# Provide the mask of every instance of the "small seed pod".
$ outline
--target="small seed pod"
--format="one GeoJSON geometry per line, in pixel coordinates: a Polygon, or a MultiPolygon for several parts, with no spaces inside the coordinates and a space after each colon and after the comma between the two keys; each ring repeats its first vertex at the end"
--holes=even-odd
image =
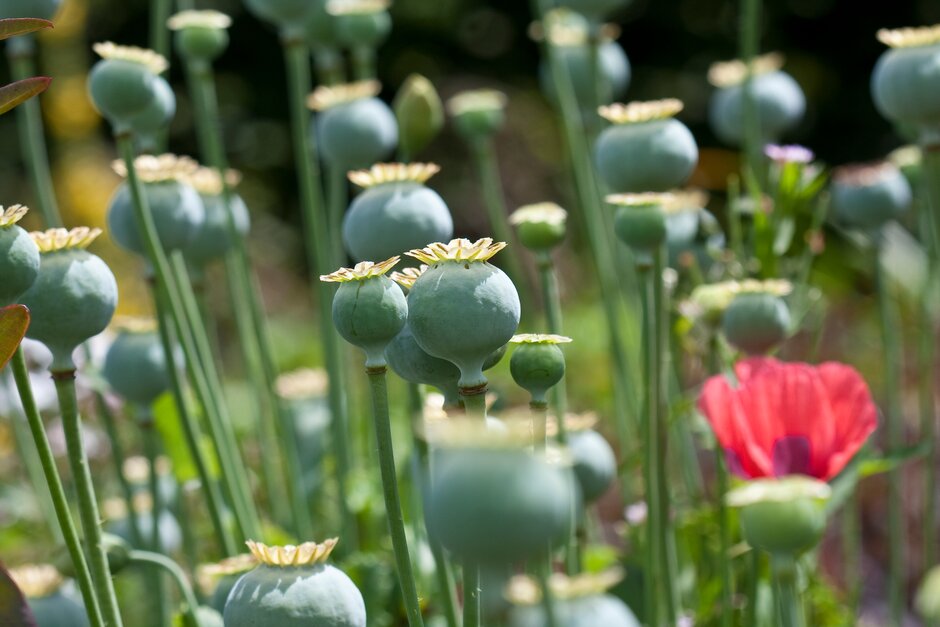
{"type": "Polygon", "coordinates": [[[788,334],[791,321],[790,312],[784,300],[775,294],[760,292],[747,292],[736,295],[724,313],[722,319],[722,331],[729,343],[733,346],[749,354],[758,355],[766,353],[785,340],[788,334]]]}
{"type": "Polygon", "coordinates": [[[102,373],[109,386],[126,401],[144,408],[148,407],[169,388],[168,364],[156,326],[156,322],[148,319],[124,319],[119,321],[117,336],[109,348],[105,358],[102,373]]]}
{"type": "Polygon", "coordinates": [[[940,126],[940,56],[940,26],[878,31],[878,40],[890,47],[880,57],[873,71],[871,82],[871,91],[876,107],[883,116],[896,123],[934,131],[940,126]]]}
{"type": "Polygon", "coordinates": [[[110,322],[116,308],[118,295],[116,280],[108,266],[98,257],[85,250],[100,234],[101,230],[82,227],[71,230],[55,229],[31,234],[43,256],[38,275],[32,286],[22,295],[20,302],[30,309],[32,319],[26,337],[40,341],[52,352],[53,360],[49,369],[53,372],[67,372],[76,369],[71,355],[76,347],[104,330],[110,322]]]}
{"type": "MultiPolygon", "coordinates": [[[[185,249],[203,226],[206,218],[205,209],[198,193],[188,182],[188,178],[198,166],[188,158],[166,154],[158,157],[144,155],[135,159],[135,169],[141,181],[156,228],[161,245],[167,250],[185,249]]],[[[141,255],[147,254],[143,238],[138,229],[136,215],[128,185],[124,182],[116,191],[110,202],[107,219],[112,238],[124,248],[141,255]]],[[[113,165],[116,172],[122,176],[126,175],[123,162],[117,160],[113,165]]]]}
{"type": "Polygon", "coordinates": [[[573,462],[573,469],[581,490],[581,495],[584,501],[589,503],[597,500],[607,491],[617,474],[617,462],[613,449],[605,438],[599,433],[592,429],[580,429],[578,430],[569,430],[567,443],[573,462]]]}
{"type": "Polygon", "coordinates": [[[308,107],[319,112],[310,133],[316,132],[323,159],[333,167],[345,170],[364,168],[382,161],[392,154],[398,144],[398,128],[396,118],[390,107],[377,97],[381,87],[377,81],[365,81],[351,84],[318,87],[308,98],[308,107]]]}
{"type": "Polygon", "coordinates": [[[556,247],[564,240],[566,233],[567,212],[556,204],[547,202],[520,207],[509,216],[509,222],[516,227],[516,231],[520,242],[528,249],[537,253],[550,251],[556,247]]]}
{"type": "Polygon", "coordinates": [[[616,11],[626,7],[630,4],[631,0],[561,0],[557,5],[566,7],[583,15],[593,21],[599,21],[616,11]]]}
{"type": "Polygon", "coordinates": [[[48,20],[52,20],[58,11],[62,3],[62,0],[0,0],[0,19],[17,18],[38,18],[48,20]]]}
{"type": "Polygon", "coordinates": [[[429,438],[435,449],[426,513],[428,531],[447,549],[461,559],[488,564],[510,564],[542,554],[547,548],[564,540],[571,531],[571,510],[576,504],[576,492],[569,468],[523,448],[525,442],[531,441],[531,434],[524,428],[491,429],[478,421],[450,421],[439,425],[439,433],[429,432],[429,438]]]}
{"type": "Polygon", "coordinates": [[[648,265],[652,263],[652,257],[656,250],[665,243],[667,237],[666,216],[667,210],[673,207],[675,196],[671,194],[649,193],[640,194],[614,194],[606,197],[606,202],[615,207],[614,228],[618,238],[634,252],[637,264],[648,265]]]}
{"type": "Polygon", "coordinates": [[[410,156],[416,155],[429,145],[440,133],[444,124],[444,106],[437,91],[432,83],[422,75],[412,74],[404,82],[396,95],[393,106],[399,129],[399,141],[402,154],[410,156]]]}
{"type": "MultiPolygon", "coordinates": [[[[201,227],[196,230],[191,240],[182,251],[183,255],[192,267],[200,269],[212,262],[221,259],[235,244],[234,237],[245,237],[250,230],[251,222],[249,210],[242,198],[229,189],[228,204],[224,192],[222,179],[217,170],[201,166],[191,174],[185,176],[185,180],[198,192],[204,211],[204,221],[201,227]],[[232,236],[232,225],[236,235],[232,236]]],[[[226,173],[229,187],[233,187],[238,182],[238,173],[231,171],[226,173]]]]}
{"type": "Polygon", "coordinates": [[[726,238],[717,219],[703,207],[696,210],[682,211],[666,215],[667,247],[670,267],[682,267],[691,262],[684,259],[690,254],[703,273],[708,271],[725,246],[726,238]]]}
{"type": "Polygon", "coordinates": [[[480,89],[461,92],[449,99],[446,104],[447,110],[452,119],[455,130],[462,138],[468,141],[479,141],[492,137],[505,125],[505,110],[507,103],[507,96],[501,92],[490,89],[480,89]]]}
{"type": "MultiPolygon", "coordinates": [[[[617,568],[598,573],[583,574],[571,577],[555,572],[548,581],[555,599],[556,623],[558,627],[640,627],[640,622],[626,604],[618,598],[605,592],[623,579],[623,572],[617,568]]],[[[506,595],[514,605],[507,627],[543,627],[546,623],[545,611],[542,602],[542,591],[537,583],[526,575],[512,578],[506,589],[506,595]]]]}
{"type": "MultiPolygon", "coordinates": [[[[131,529],[131,520],[125,501],[121,499],[112,499],[103,502],[102,509],[107,520],[105,527],[108,533],[120,539],[132,548],[145,549],[153,548],[149,540],[153,537],[153,512],[151,495],[145,491],[134,495],[133,502],[134,511],[133,516],[144,546],[135,546],[131,529]]],[[[160,541],[160,550],[168,554],[175,554],[182,546],[182,530],[178,521],[171,511],[164,509],[157,514],[158,533],[160,541]]]]}
{"type": "Polygon", "coordinates": [[[47,564],[32,564],[10,569],[9,573],[17,586],[24,595],[37,627],[89,627],[89,622],[87,613],[81,600],[70,595],[64,587],[66,581],[61,573],[54,566],[47,564]]]}
{"type": "Polygon", "coordinates": [[[177,52],[188,62],[208,63],[219,57],[227,49],[229,42],[229,38],[227,30],[231,24],[231,18],[226,14],[211,10],[186,10],[178,13],[169,18],[167,24],[169,29],[175,32],[174,41],[177,52]]]}
{"type": "Polygon", "coordinates": [[[782,478],[753,480],[727,494],[726,501],[730,507],[740,508],[740,518],[744,539],[752,546],[775,555],[796,557],[817,544],[826,526],[826,503],[831,494],[831,488],[824,482],[806,477],[796,475],[782,478]]]}
{"type": "MultiPolygon", "coordinates": [[[[806,107],[805,95],[797,82],[788,74],[782,71],[783,59],[780,54],[770,54],[759,57],[754,61],[751,87],[757,111],[761,144],[776,143],[782,135],[796,127],[802,121],[806,107]]],[[[748,74],[747,63],[736,60],[714,64],[709,71],[709,80],[717,89],[712,95],[709,107],[709,122],[714,133],[723,142],[736,146],[742,145],[745,135],[744,109],[745,105],[745,84],[748,74]]]]}
{"type": "Polygon", "coordinates": [[[153,83],[154,95],[149,105],[140,112],[131,116],[127,120],[127,124],[134,133],[141,136],[149,136],[166,130],[175,115],[176,109],[176,99],[172,88],[167,81],[160,76],[156,76],[153,83]]]}
{"type": "Polygon", "coordinates": [[[420,347],[406,324],[399,334],[386,347],[385,356],[389,366],[399,376],[410,383],[434,386],[443,394],[447,405],[456,405],[459,401],[458,381],[460,376],[460,370],[449,361],[431,356],[420,347]]]}
{"type": "Polygon", "coordinates": [[[320,281],[341,283],[333,298],[332,313],[334,323],[340,335],[348,342],[362,349],[366,355],[366,368],[383,368],[387,365],[384,353],[386,347],[403,328],[408,318],[408,305],[405,296],[400,287],[384,275],[399,261],[399,257],[393,257],[378,264],[368,261],[359,263],[353,268],[343,268],[328,275],[321,275],[320,281]]]}
{"type": "Polygon", "coordinates": [[[366,171],[349,172],[349,180],[366,190],[354,199],[345,215],[343,225],[343,237],[345,248],[352,258],[358,261],[370,259],[384,259],[408,250],[424,246],[430,242],[450,240],[453,233],[453,222],[447,205],[437,193],[425,185],[426,181],[438,171],[439,167],[433,164],[379,164],[366,171]]]}
{"type": "Polygon", "coordinates": [[[724,313],[739,295],[752,293],[767,294],[780,298],[789,295],[793,290],[792,282],[784,280],[774,279],[761,281],[752,279],[741,281],[728,281],[701,285],[695,288],[687,301],[683,304],[682,308],[686,317],[700,320],[710,327],[716,328],[721,324],[724,313]]]}
{"type": "Polygon", "coordinates": [[[34,282],[39,272],[40,264],[40,252],[36,244],[27,232],[16,224],[27,213],[28,208],[21,205],[13,205],[5,209],[0,205],[0,275],[3,279],[0,283],[0,308],[14,303],[34,282]]]}
{"type": "Polygon", "coordinates": [[[849,227],[871,232],[876,232],[889,221],[898,218],[910,208],[913,196],[909,182],[895,165],[889,162],[879,163],[838,168],[832,175],[831,205],[836,218],[842,223],[849,227]]]}
{"type": "Polygon", "coordinates": [[[293,32],[298,26],[306,23],[316,2],[309,0],[243,0],[246,7],[258,18],[271,23],[284,31],[293,32]]]}
{"type": "Polygon", "coordinates": [[[690,175],[698,160],[698,149],[694,138],[688,128],[673,117],[682,110],[683,104],[674,98],[651,102],[636,102],[624,105],[618,103],[600,108],[600,115],[614,124],[602,131],[596,142],[594,152],[599,175],[611,192],[617,193],[663,191],[682,186],[690,175]]]}
{"type": "Polygon", "coordinates": [[[114,127],[116,132],[128,131],[128,123],[135,116],[143,113],[160,97],[157,77],[169,67],[166,59],[152,50],[116,45],[110,42],[94,44],[94,51],[103,58],[96,63],[89,74],[88,87],[91,99],[96,109],[104,115],[114,127]]]}
{"type": "Polygon", "coordinates": [[[571,338],[558,335],[534,334],[520,334],[512,337],[510,343],[517,344],[510,361],[510,369],[514,382],[531,394],[531,404],[542,406],[547,404],[546,396],[549,389],[560,382],[565,372],[565,358],[559,344],[571,342],[571,338]]]}
{"type": "Polygon", "coordinates": [[[328,627],[366,627],[366,609],[361,593],[345,573],[325,562],[338,541],[334,538],[319,544],[308,542],[297,546],[271,547],[249,540],[247,544],[251,552],[260,563],[257,567],[241,577],[232,589],[224,609],[224,623],[226,627],[258,627],[264,625],[276,625],[280,627],[309,627],[313,625],[328,627]]]}
{"type": "Polygon", "coordinates": [[[379,47],[388,37],[392,28],[392,20],[388,10],[391,4],[390,0],[326,0],[326,11],[335,17],[336,37],[341,46],[347,48],[355,48],[364,47],[374,49],[379,47]]]}
{"type": "Polygon", "coordinates": [[[258,561],[252,553],[246,553],[224,559],[217,563],[200,564],[196,570],[196,580],[204,598],[208,598],[208,606],[220,613],[224,611],[226,601],[232,589],[240,577],[258,566],[258,561]]]}
{"type": "Polygon", "coordinates": [[[453,362],[461,371],[459,386],[468,389],[485,387],[487,380],[483,373],[483,365],[494,351],[504,346],[514,335],[519,323],[521,308],[518,294],[512,282],[503,271],[487,262],[504,247],[505,243],[494,243],[489,237],[474,242],[464,239],[451,240],[448,244],[436,243],[426,248],[406,253],[429,267],[415,282],[409,293],[409,326],[419,346],[431,355],[453,362]]]}

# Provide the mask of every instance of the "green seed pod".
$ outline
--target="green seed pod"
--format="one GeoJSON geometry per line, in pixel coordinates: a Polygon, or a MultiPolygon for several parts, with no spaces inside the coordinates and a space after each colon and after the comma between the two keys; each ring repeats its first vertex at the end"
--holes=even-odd
{"type": "Polygon", "coordinates": [[[556,204],[547,202],[520,207],[508,217],[510,224],[514,225],[520,242],[528,249],[537,253],[550,251],[556,247],[564,240],[566,233],[566,226],[567,212],[556,204]]]}
{"type": "Polygon", "coordinates": [[[102,332],[109,324],[116,308],[118,295],[116,280],[108,266],[98,257],[85,250],[102,231],[83,227],[68,231],[64,229],[52,229],[44,232],[31,234],[43,255],[37,279],[19,301],[31,310],[31,323],[26,337],[40,341],[52,351],[53,361],[49,369],[53,372],[72,372],[75,367],[72,357],[74,349],[92,337],[102,332]]]}
{"type": "Polygon", "coordinates": [[[883,116],[896,123],[935,131],[940,123],[940,33],[940,29],[934,27],[893,30],[882,30],[878,32],[879,41],[891,47],[881,55],[873,71],[871,82],[871,92],[876,107],[883,116]]]}
{"type": "Polygon", "coordinates": [[[399,334],[386,347],[385,356],[389,366],[399,376],[410,383],[431,385],[437,388],[445,397],[445,405],[456,405],[459,401],[458,381],[460,374],[459,369],[449,361],[431,356],[420,347],[406,324],[399,334]]]}
{"type": "Polygon", "coordinates": [[[88,88],[91,99],[96,109],[116,127],[115,131],[125,131],[131,118],[148,110],[159,96],[157,77],[169,67],[166,59],[153,51],[132,47],[118,46],[110,42],[95,44],[94,49],[102,58],[91,70],[88,81],[88,88]]]}
{"type": "Polygon", "coordinates": [[[702,272],[707,272],[716,258],[724,248],[726,240],[717,219],[705,209],[693,205],[705,203],[693,203],[687,208],[666,215],[667,238],[666,242],[670,267],[678,268],[692,262],[686,260],[686,256],[691,255],[702,272]]]}
{"type": "Polygon", "coordinates": [[[594,152],[599,175],[611,192],[619,193],[661,191],[679,187],[688,179],[698,160],[698,150],[694,138],[688,128],[674,117],[682,108],[682,103],[674,98],[651,102],[637,102],[626,105],[616,104],[601,108],[601,115],[614,124],[601,132],[596,142],[594,152]]]}
{"type": "Polygon", "coordinates": [[[331,274],[321,276],[320,281],[340,283],[333,299],[332,309],[333,321],[340,335],[348,342],[362,349],[366,355],[366,368],[383,368],[387,365],[384,354],[385,348],[401,331],[408,319],[408,305],[405,296],[400,287],[384,275],[400,260],[396,256],[380,263],[362,262],[351,268],[343,268],[331,274]]]}
{"type": "Polygon", "coordinates": [[[630,4],[632,0],[560,0],[557,4],[577,12],[594,21],[599,21],[616,11],[624,8],[630,4]]]}
{"type": "Polygon", "coordinates": [[[792,476],[776,479],[764,479],[754,480],[728,493],[726,499],[729,506],[740,508],[740,518],[744,539],[752,546],[775,555],[795,557],[815,546],[822,536],[827,522],[825,505],[831,494],[831,488],[824,482],[801,476],[792,476]]]}
{"type": "Polygon", "coordinates": [[[9,573],[14,581],[25,597],[35,620],[35,627],[88,627],[90,623],[84,606],[80,598],[75,598],[65,587],[66,581],[54,566],[47,564],[26,565],[10,569],[9,573]]]}
{"type": "Polygon", "coordinates": [[[520,334],[513,337],[510,342],[518,345],[510,359],[510,371],[515,383],[530,393],[532,404],[542,405],[547,404],[546,396],[549,389],[560,382],[565,372],[565,357],[558,344],[571,342],[570,338],[557,335],[529,334],[520,334]]]}
{"type": "Polygon", "coordinates": [[[765,354],[787,338],[791,321],[790,312],[784,300],[775,294],[758,292],[747,292],[736,295],[722,316],[722,332],[731,345],[746,353],[756,355],[765,354]]]}
{"type": "Polygon", "coordinates": [[[667,239],[666,210],[672,206],[675,196],[671,194],[643,193],[641,194],[617,194],[608,196],[605,201],[615,207],[614,226],[615,232],[621,241],[633,250],[638,264],[647,265],[652,264],[652,255],[667,239]]]}
{"type": "Polygon", "coordinates": [[[141,111],[127,118],[127,124],[134,133],[144,136],[162,132],[166,130],[175,115],[176,109],[176,99],[172,88],[166,80],[157,75],[153,84],[154,96],[148,106],[141,111]]]}
{"type": "Polygon", "coordinates": [[[418,344],[431,355],[453,362],[461,371],[460,388],[485,387],[487,380],[482,371],[484,363],[491,354],[509,341],[517,329],[521,312],[521,307],[517,291],[507,275],[486,261],[504,247],[505,243],[494,243],[489,237],[474,242],[464,239],[451,240],[448,244],[436,243],[422,250],[414,250],[407,253],[430,267],[416,280],[409,294],[409,326],[418,344]]]}
{"type": "Polygon", "coordinates": [[[130,403],[147,408],[162,394],[170,388],[167,359],[154,320],[123,320],[117,336],[108,349],[102,370],[102,374],[110,387],[119,395],[130,403]]]}
{"type": "Polygon", "coordinates": [[[403,154],[410,156],[416,155],[429,145],[440,133],[444,124],[444,109],[443,104],[433,84],[421,74],[411,74],[400,87],[392,106],[398,123],[400,148],[403,154]]]}
{"type": "Polygon", "coordinates": [[[447,110],[451,117],[457,134],[467,141],[476,141],[489,138],[496,134],[505,124],[505,109],[507,102],[507,96],[499,91],[488,89],[482,89],[461,92],[449,99],[446,105],[447,110]]]}
{"type": "MultiPolygon", "coordinates": [[[[196,230],[191,240],[182,252],[188,263],[195,268],[202,268],[212,262],[220,259],[234,246],[235,242],[231,232],[230,213],[237,237],[244,237],[249,233],[251,224],[250,213],[243,199],[233,191],[229,190],[229,201],[226,205],[222,180],[217,171],[211,168],[201,167],[192,174],[186,177],[188,182],[198,193],[201,199],[205,217],[202,226],[196,230]]],[[[229,187],[233,187],[237,180],[237,173],[231,173],[229,187]]]]}
{"type": "Polygon", "coordinates": [[[243,0],[246,7],[259,19],[270,22],[282,30],[291,31],[296,28],[298,24],[303,25],[308,20],[314,4],[311,0],[243,0]]]}
{"type": "MultiPolygon", "coordinates": [[[[196,236],[206,219],[205,208],[198,193],[187,181],[189,175],[195,171],[196,165],[190,160],[169,155],[161,155],[160,157],[142,156],[135,159],[135,170],[143,183],[143,187],[161,245],[167,250],[185,249],[196,236]]],[[[107,219],[112,238],[122,247],[141,255],[147,255],[147,250],[143,238],[138,230],[136,215],[128,185],[124,182],[114,194],[110,202],[107,219]]],[[[115,167],[119,174],[125,173],[122,167],[115,167]]]]}
{"type": "Polygon", "coordinates": [[[16,224],[28,211],[27,207],[20,205],[13,205],[5,209],[0,205],[0,275],[3,279],[0,283],[0,308],[14,303],[34,282],[39,272],[40,264],[40,252],[36,244],[26,231],[16,224]]]}
{"type": "MultiPolygon", "coordinates": [[[[629,607],[621,600],[614,595],[605,594],[564,600],[557,603],[556,614],[556,627],[595,627],[601,625],[605,627],[640,627],[641,624],[629,607]]],[[[544,606],[530,605],[514,608],[510,614],[509,627],[543,627],[546,623],[544,606]]]]}
{"type": "Polygon", "coordinates": [[[523,441],[531,441],[531,435],[522,429],[516,431],[488,429],[479,422],[472,425],[458,425],[455,433],[435,451],[426,510],[428,531],[447,549],[461,559],[488,564],[510,564],[541,555],[547,548],[564,540],[571,531],[571,509],[577,501],[570,468],[551,463],[523,448],[523,441]]]}
{"type": "Polygon", "coordinates": [[[388,10],[391,4],[390,0],[328,0],[326,4],[326,11],[335,17],[336,37],[341,46],[347,48],[365,47],[374,49],[379,47],[388,37],[392,28],[392,20],[388,10]]]}
{"type": "Polygon", "coordinates": [[[385,159],[394,152],[398,142],[398,127],[394,113],[383,101],[376,97],[381,89],[378,81],[363,81],[350,84],[318,87],[308,99],[308,106],[319,113],[315,119],[310,132],[316,134],[323,159],[333,167],[345,170],[365,168],[385,159]]]}
{"type": "MultiPolygon", "coordinates": [[[[784,60],[780,54],[769,54],[757,58],[754,63],[754,74],[751,87],[757,110],[761,145],[778,142],[782,135],[796,127],[803,119],[806,107],[805,95],[797,82],[788,74],[780,70],[784,60]]],[[[712,95],[709,107],[709,122],[714,133],[723,142],[736,146],[743,145],[745,134],[744,110],[745,96],[744,83],[747,77],[747,65],[739,60],[714,64],[709,71],[709,80],[718,88],[712,95]]]]}
{"type": "Polygon", "coordinates": [[[227,30],[231,24],[231,18],[226,14],[210,10],[187,10],[176,14],[169,19],[167,23],[169,29],[175,32],[174,41],[176,49],[182,58],[190,62],[208,63],[219,57],[227,49],[229,42],[229,38],[227,30]]]}
{"type": "Polygon", "coordinates": [[[336,543],[336,538],[320,544],[309,542],[299,546],[271,547],[251,541],[247,545],[261,564],[240,578],[230,593],[224,611],[224,623],[226,627],[263,627],[275,625],[281,627],[366,627],[366,611],[362,595],[346,574],[325,562],[336,543]]]}
{"type": "Polygon", "coordinates": [[[343,225],[343,238],[345,247],[350,256],[357,261],[388,258],[404,251],[425,246],[430,242],[449,240],[453,233],[453,222],[447,205],[439,195],[423,184],[440,169],[434,164],[379,164],[366,171],[350,172],[349,179],[366,190],[354,199],[345,215],[343,225]]]}
{"type": "Polygon", "coordinates": [[[62,0],[0,0],[0,19],[17,18],[38,18],[48,20],[53,20],[62,3],[62,0]]]}
{"type": "Polygon", "coordinates": [[[224,559],[217,563],[200,564],[196,570],[196,580],[204,598],[208,598],[209,607],[220,613],[224,611],[226,601],[232,589],[241,577],[258,566],[258,560],[249,552],[224,559]]]}
{"type": "Polygon", "coordinates": [[[725,312],[732,303],[739,295],[757,293],[770,295],[781,298],[792,293],[793,287],[791,282],[785,280],[775,279],[761,281],[752,279],[741,281],[729,281],[699,285],[692,292],[688,300],[683,307],[686,317],[701,321],[711,328],[716,329],[721,323],[725,312]]]}
{"type": "Polygon", "coordinates": [[[581,490],[582,499],[586,502],[594,502],[607,491],[617,474],[617,461],[613,450],[605,438],[599,432],[590,429],[569,432],[567,442],[573,461],[573,469],[581,490]]]}
{"type": "Polygon", "coordinates": [[[899,217],[909,209],[912,203],[913,196],[910,184],[899,169],[889,162],[880,162],[874,164],[847,166],[838,169],[833,173],[831,193],[831,208],[838,220],[848,227],[866,231],[877,231],[888,222],[899,217]]]}

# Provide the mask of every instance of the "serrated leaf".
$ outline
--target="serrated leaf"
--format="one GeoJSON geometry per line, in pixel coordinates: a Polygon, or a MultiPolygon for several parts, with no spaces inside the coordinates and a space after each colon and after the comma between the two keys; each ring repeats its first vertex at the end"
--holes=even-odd
{"type": "Polygon", "coordinates": [[[16,585],[2,563],[0,563],[0,625],[7,627],[38,627],[35,619],[27,604],[25,597],[16,585]]]}
{"type": "Polygon", "coordinates": [[[2,369],[13,355],[22,341],[29,325],[30,317],[29,311],[24,305],[11,305],[0,309],[0,369],[2,369]]]}
{"type": "Polygon", "coordinates": [[[36,18],[6,18],[0,20],[0,40],[37,31],[48,28],[53,28],[53,23],[48,20],[36,18]]]}
{"type": "Polygon", "coordinates": [[[46,90],[51,82],[51,78],[47,77],[31,77],[0,87],[0,114],[5,113],[22,103],[46,90]]]}

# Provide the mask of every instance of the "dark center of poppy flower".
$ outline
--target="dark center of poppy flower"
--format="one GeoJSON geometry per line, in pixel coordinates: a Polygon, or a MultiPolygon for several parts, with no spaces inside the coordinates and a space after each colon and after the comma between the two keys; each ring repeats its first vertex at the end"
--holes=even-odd
{"type": "Polygon", "coordinates": [[[774,475],[779,477],[794,474],[811,475],[811,463],[810,440],[804,435],[787,435],[775,441],[772,450],[772,459],[774,475]]]}

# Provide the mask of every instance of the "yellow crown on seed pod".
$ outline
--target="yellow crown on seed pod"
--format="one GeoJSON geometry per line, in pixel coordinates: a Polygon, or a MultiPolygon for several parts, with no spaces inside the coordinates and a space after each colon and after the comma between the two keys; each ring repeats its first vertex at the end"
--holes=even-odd
{"type": "Polygon", "coordinates": [[[411,289],[417,280],[429,267],[425,264],[421,264],[418,268],[412,267],[405,268],[401,271],[393,272],[390,276],[390,278],[401,286],[407,289],[411,289]]]}
{"type": "Polygon", "coordinates": [[[158,331],[158,324],[155,318],[146,316],[126,316],[122,315],[113,317],[110,327],[116,331],[131,333],[148,333],[158,331]]]}
{"type": "Polygon", "coordinates": [[[198,166],[190,171],[184,172],[181,178],[190,184],[199,193],[206,196],[217,196],[222,194],[226,185],[231,189],[235,187],[241,182],[242,176],[239,171],[232,169],[226,169],[224,182],[217,169],[204,166],[198,166]]]}
{"type": "Polygon", "coordinates": [[[381,262],[377,263],[369,261],[364,261],[357,264],[352,268],[341,268],[329,274],[320,276],[321,282],[330,282],[343,283],[353,281],[360,281],[384,275],[399,262],[401,256],[396,256],[381,262]]]}
{"type": "Polygon", "coordinates": [[[348,172],[347,177],[354,184],[362,188],[366,189],[380,184],[411,181],[423,184],[440,171],[440,166],[433,163],[380,163],[372,166],[367,170],[356,170],[348,172]]]}
{"type": "MultiPolygon", "coordinates": [[[[714,86],[721,88],[731,87],[742,83],[747,79],[749,71],[747,62],[739,59],[717,62],[711,65],[708,71],[708,82],[714,86]]],[[[773,52],[754,57],[750,65],[751,76],[770,73],[779,70],[783,67],[785,59],[780,52],[773,52]]]]}
{"type": "Polygon", "coordinates": [[[940,24],[922,27],[910,27],[898,29],[881,29],[876,34],[877,39],[882,43],[889,47],[896,48],[901,48],[927,46],[940,43],[940,24]]]}
{"type": "Polygon", "coordinates": [[[169,66],[167,59],[162,55],[152,50],[133,46],[122,46],[109,41],[94,43],[92,48],[102,59],[111,60],[122,60],[140,64],[145,66],[155,74],[162,74],[169,66]]]}
{"type": "MultiPolygon", "coordinates": [[[[591,429],[595,427],[598,422],[598,416],[595,412],[573,413],[565,413],[564,422],[565,430],[569,433],[574,433],[591,429]]],[[[558,434],[558,419],[554,414],[548,416],[546,424],[546,436],[553,437],[558,434]]]]}
{"type": "MultiPolygon", "coordinates": [[[[134,163],[134,170],[141,181],[151,183],[178,180],[188,181],[188,177],[192,176],[200,167],[197,161],[189,157],[166,153],[159,155],[142,155],[135,158],[134,163]]],[[[127,169],[124,160],[116,160],[112,162],[112,170],[123,178],[127,178],[127,169]]]]}
{"type": "Polygon", "coordinates": [[[271,566],[302,566],[325,562],[338,542],[338,538],[330,538],[321,543],[307,542],[296,546],[292,545],[280,546],[269,546],[249,539],[246,544],[254,557],[263,564],[271,566]]]}
{"type": "Polygon", "coordinates": [[[322,111],[346,103],[377,96],[381,90],[381,82],[374,80],[367,80],[344,84],[318,86],[307,98],[307,107],[315,111],[322,111]]]}
{"type": "Polygon", "coordinates": [[[64,583],[64,578],[55,566],[47,564],[28,564],[9,569],[9,573],[15,584],[28,599],[36,599],[50,596],[59,590],[64,583]]]}
{"type": "Polygon", "coordinates": [[[20,221],[29,211],[28,207],[18,204],[9,206],[5,209],[0,205],[0,227],[8,227],[13,225],[20,221]]]}
{"type": "Polygon", "coordinates": [[[29,234],[39,249],[41,253],[47,253],[66,250],[87,248],[103,231],[99,228],[77,227],[70,230],[63,228],[57,228],[34,232],[29,234]]]}
{"type": "MultiPolygon", "coordinates": [[[[586,573],[573,576],[568,576],[561,573],[553,573],[547,581],[556,599],[567,600],[602,594],[623,580],[625,573],[621,568],[612,568],[598,573],[586,573]]],[[[517,605],[536,605],[542,601],[542,589],[534,579],[526,575],[517,575],[512,578],[506,586],[505,595],[508,600],[517,605]]]]}
{"type": "Polygon", "coordinates": [[[504,242],[495,242],[490,238],[482,238],[474,242],[464,238],[456,238],[445,244],[440,242],[433,243],[422,249],[415,249],[404,253],[429,265],[444,261],[487,261],[508,245],[504,242]]]}
{"type": "Polygon", "coordinates": [[[326,5],[326,12],[332,16],[373,14],[388,10],[392,4],[391,0],[329,0],[326,5]]]}
{"type": "Polygon", "coordinates": [[[557,204],[552,202],[541,202],[520,207],[511,214],[508,219],[511,225],[517,225],[525,223],[543,223],[557,225],[565,224],[567,217],[567,212],[557,204]]]}
{"type": "Polygon", "coordinates": [[[572,342],[572,338],[554,334],[537,334],[527,333],[525,334],[516,334],[510,339],[510,343],[517,344],[559,344],[572,342]]]}
{"type": "Polygon", "coordinates": [[[245,553],[226,558],[218,562],[197,565],[195,580],[204,595],[211,596],[221,579],[228,576],[241,574],[255,568],[259,563],[257,558],[251,553],[245,553]]]}
{"type": "Polygon", "coordinates": [[[456,117],[468,112],[497,110],[505,108],[509,99],[505,93],[494,89],[484,88],[463,91],[448,99],[445,106],[450,115],[456,117]]]}
{"type": "Polygon", "coordinates": [[[175,14],[167,20],[167,27],[171,30],[181,30],[192,27],[196,27],[216,29],[226,29],[230,27],[232,23],[231,17],[218,11],[212,10],[186,10],[175,14]]]}
{"type": "Polygon", "coordinates": [[[641,123],[672,118],[684,109],[684,104],[680,99],[668,98],[651,101],[638,101],[627,103],[615,103],[598,107],[598,114],[603,118],[614,124],[621,125],[641,123]]]}

